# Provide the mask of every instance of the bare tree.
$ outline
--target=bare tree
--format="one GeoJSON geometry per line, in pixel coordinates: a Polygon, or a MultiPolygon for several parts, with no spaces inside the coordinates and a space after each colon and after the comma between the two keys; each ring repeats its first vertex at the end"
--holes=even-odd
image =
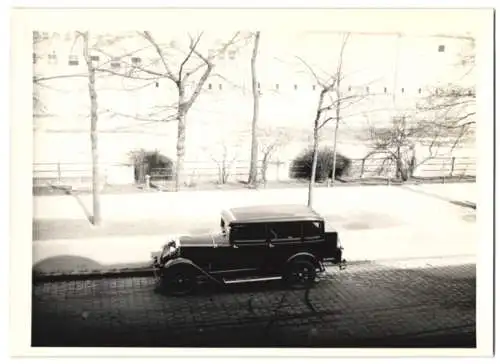
{"type": "Polygon", "coordinates": [[[313,195],[313,187],[315,183],[316,172],[318,160],[318,155],[320,131],[325,125],[335,119],[334,150],[332,178],[335,178],[336,150],[339,125],[342,120],[341,111],[366,98],[367,95],[354,94],[343,96],[340,89],[341,81],[345,76],[342,69],[343,64],[344,50],[349,38],[349,34],[343,34],[337,67],[333,74],[328,75],[326,80],[322,79],[310,64],[298,56],[299,59],[306,67],[314,78],[317,85],[320,89],[313,127],[313,157],[308,194],[308,205],[312,207],[313,195]],[[335,116],[330,116],[331,110],[335,110],[335,116]],[[331,96],[334,92],[334,97],[331,96]]]}
{"type": "Polygon", "coordinates": [[[417,103],[417,111],[425,118],[436,126],[443,129],[443,133],[447,135],[452,144],[453,149],[469,136],[474,135],[476,120],[476,90],[473,82],[467,82],[467,78],[471,76],[475,70],[475,42],[473,38],[469,38],[462,52],[458,56],[458,61],[456,65],[456,69],[459,76],[454,82],[450,82],[443,86],[436,87],[428,91],[427,95],[421,102],[417,103]]]}
{"type": "Polygon", "coordinates": [[[231,174],[231,169],[233,165],[236,160],[236,155],[231,156],[230,158],[227,144],[223,144],[221,153],[219,157],[214,157],[212,154],[211,159],[216,163],[218,175],[218,184],[223,185],[227,183],[229,178],[231,174]]]}
{"type": "Polygon", "coordinates": [[[291,140],[291,134],[282,128],[258,128],[257,133],[259,140],[259,148],[261,159],[261,176],[263,184],[267,183],[267,173],[269,165],[273,157],[280,147],[284,145],[291,140]]]}
{"type": "Polygon", "coordinates": [[[90,56],[89,37],[89,32],[81,32],[80,34],[83,39],[83,55],[87,66],[88,74],[88,87],[90,102],[90,130],[91,148],[92,170],[92,190],[93,212],[92,223],[95,225],[101,225],[101,211],[100,204],[99,183],[100,179],[99,168],[98,137],[97,122],[98,124],[98,105],[96,88],[95,83],[96,75],[96,71],[90,56]]]}
{"type": "Polygon", "coordinates": [[[248,185],[254,185],[257,181],[257,166],[258,150],[257,127],[259,108],[259,103],[260,91],[258,88],[258,83],[256,67],[256,62],[258,51],[260,35],[259,30],[255,34],[254,46],[251,59],[252,90],[253,96],[253,105],[252,128],[251,154],[250,169],[248,181],[248,185]]]}
{"type": "Polygon", "coordinates": [[[189,42],[186,50],[180,49],[171,43],[166,46],[162,43],[158,42],[150,31],[137,32],[154,51],[163,70],[159,71],[152,65],[133,65],[134,72],[124,73],[102,68],[102,71],[128,78],[158,81],[164,79],[168,81],[175,87],[177,96],[175,108],[175,119],[177,123],[177,135],[175,177],[175,190],[178,191],[183,182],[187,120],[188,113],[198,98],[215,65],[214,60],[218,55],[226,52],[227,48],[237,41],[240,32],[235,33],[231,39],[225,43],[213,54],[203,55],[200,45],[204,33],[200,33],[194,37],[188,34],[189,42]],[[181,55],[180,61],[176,65],[166,53],[174,49],[181,55]],[[188,84],[192,82],[194,85],[193,90],[189,92],[188,84]]]}
{"type": "Polygon", "coordinates": [[[439,126],[425,120],[418,120],[413,116],[404,114],[393,118],[391,126],[376,126],[369,125],[369,129],[371,149],[363,159],[363,162],[377,154],[382,162],[377,173],[381,173],[385,169],[395,166],[395,178],[405,181],[412,177],[416,168],[431,159],[435,158],[440,150],[447,145],[442,130],[439,126]],[[416,155],[416,147],[419,145],[427,145],[427,154],[418,161],[416,155]]]}
{"type": "MultiPolygon", "coordinates": [[[[82,53],[87,66],[87,72],[83,73],[59,75],[41,76],[36,76],[33,78],[34,90],[38,90],[39,86],[44,82],[56,79],[67,78],[87,78],[88,82],[88,88],[90,103],[90,132],[92,173],[92,196],[93,214],[91,222],[95,225],[100,225],[102,221],[100,203],[100,181],[99,164],[98,141],[98,132],[97,128],[98,122],[98,107],[96,85],[96,70],[91,58],[90,53],[91,46],[89,46],[89,31],[84,32],[76,32],[77,38],[79,37],[83,40],[82,45],[82,53]]],[[[34,107],[34,115],[41,110],[45,110],[45,106],[41,102],[40,97],[37,92],[33,95],[34,107]]]]}
{"type": "Polygon", "coordinates": [[[336,155],[337,145],[339,124],[341,119],[341,99],[342,99],[340,91],[341,80],[343,76],[342,68],[344,55],[344,50],[350,35],[349,33],[343,35],[343,37],[339,56],[337,69],[334,77],[336,81],[335,93],[336,97],[335,103],[335,125],[334,142],[333,149],[332,174],[332,178],[331,180],[333,184],[335,180],[335,176],[337,157],[336,155]]]}

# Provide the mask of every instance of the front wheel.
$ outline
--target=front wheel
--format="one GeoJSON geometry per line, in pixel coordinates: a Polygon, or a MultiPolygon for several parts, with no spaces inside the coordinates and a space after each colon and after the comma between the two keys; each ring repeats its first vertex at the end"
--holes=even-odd
{"type": "Polygon", "coordinates": [[[197,283],[196,275],[193,267],[181,265],[183,266],[174,267],[166,269],[162,276],[162,286],[166,291],[166,292],[175,296],[181,296],[191,294],[195,290],[197,283]]]}
{"type": "Polygon", "coordinates": [[[287,264],[283,278],[285,282],[289,287],[294,288],[302,288],[309,287],[314,284],[317,275],[316,272],[316,266],[311,262],[307,260],[296,260],[287,264]]]}

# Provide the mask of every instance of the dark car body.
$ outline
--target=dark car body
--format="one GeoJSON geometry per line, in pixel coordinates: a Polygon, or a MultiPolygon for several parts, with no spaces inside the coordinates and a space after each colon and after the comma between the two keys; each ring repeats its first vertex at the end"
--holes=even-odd
{"type": "Polygon", "coordinates": [[[164,271],[177,265],[191,265],[199,275],[209,277],[222,282],[246,278],[250,279],[282,276],[288,264],[298,258],[311,262],[318,271],[324,271],[324,263],[342,264],[342,251],[336,231],[325,232],[325,220],[310,207],[299,205],[261,205],[226,209],[221,212],[220,230],[214,233],[181,236],[177,239],[164,245],[162,253],[155,260],[156,266],[164,271]]]}

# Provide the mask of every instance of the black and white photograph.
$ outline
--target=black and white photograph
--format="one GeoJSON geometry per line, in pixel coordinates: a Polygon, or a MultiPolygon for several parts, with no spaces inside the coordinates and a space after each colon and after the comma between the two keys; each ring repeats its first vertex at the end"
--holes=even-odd
{"type": "Polygon", "coordinates": [[[448,349],[448,355],[490,355],[493,349],[493,103],[493,10],[489,9],[329,9],[72,9],[18,10],[13,22],[15,75],[22,74],[13,90],[21,116],[12,164],[27,162],[28,175],[15,196],[24,196],[17,206],[24,214],[10,262],[22,261],[24,298],[10,304],[30,307],[24,314],[25,350],[65,349],[142,349],[308,349],[348,349],[352,352],[373,349],[448,349]]]}

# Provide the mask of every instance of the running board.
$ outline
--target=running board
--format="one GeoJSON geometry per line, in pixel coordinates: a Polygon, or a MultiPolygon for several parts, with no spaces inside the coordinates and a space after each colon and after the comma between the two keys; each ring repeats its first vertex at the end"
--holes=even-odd
{"type": "Polygon", "coordinates": [[[273,277],[253,278],[244,279],[230,280],[223,280],[224,283],[227,284],[248,283],[253,282],[269,281],[276,280],[280,280],[283,278],[280,276],[273,276],[273,277]]]}

